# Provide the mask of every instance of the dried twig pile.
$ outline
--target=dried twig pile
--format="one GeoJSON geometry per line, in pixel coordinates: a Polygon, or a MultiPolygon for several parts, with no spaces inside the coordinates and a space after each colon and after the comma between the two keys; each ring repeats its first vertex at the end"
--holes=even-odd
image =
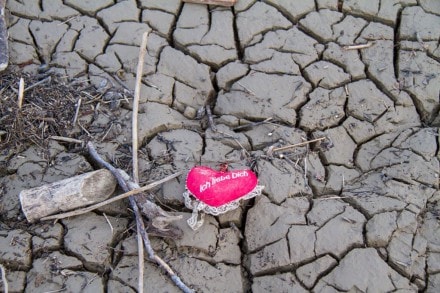
{"type": "MultiPolygon", "coordinates": [[[[52,76],[39,80],[34,76],[20,74],[12,72],[4,72],[0,77],[0,151],[7,149],[12,153],[18,153],[26,148],[31,144],[37,145],[44,148],[50,136],[72,136],[73,123],[77,106],[78,98],[78,94],[91,97],[95,94],[91,88],[86,91],[78,90],[78,84],[68,83],[60,78],[52,76]],[[18,98],[19,94],[18,90],[20,77],[23,77],[25,83],[30,86],[24,88],[25,98],[20,108],[18,98]]],[[[80,109],[79,116],[85,115],[91,111],[91,106],[80,109]]],[[[75,135],[80,135],[82,131],[78,131],[75,135]]]]}

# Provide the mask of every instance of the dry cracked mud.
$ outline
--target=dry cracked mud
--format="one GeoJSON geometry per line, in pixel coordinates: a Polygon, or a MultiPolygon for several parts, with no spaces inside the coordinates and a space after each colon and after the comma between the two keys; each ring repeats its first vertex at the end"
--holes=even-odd
{"type": "MultiPolygon", "coordinates": [[[[86,103],[94,98],[79,90],[73,98],[86,101],[78,120],[81,127],[67,128],[63,135],[94,140],[99,152],[115,163],[129,159],[131,127],[131,95],[133,91],[141,34],[150,30],[142,84],[139,120],[141,182],[149,182],[175,171],[186,171],[198,164],[216,167],[219,162],[229,162],[231,168],[243,168],[252,164],[265,188],[262,195],[244,203],[239,209],[217,217],[208,216],[202,228],[193,232],[183,220],[178,223],[184,234],[180,240],[152,238],[153,247],[181,277],[183,281],[198,292],[438,292],[440,287],[439,95],[440,85],[440,2],[435,0],[264,0],[240,0],[231,8],[183,3],[177,0],[91,0],[7,0],[6,11],[9,34],[10,70],[61,77],[67,82],[98,88],[101,108],[92,108],[86,103]],[[270,154],[270,148],[294,144],[322,136],[329,138],[325,144],[316,143],[270,154]],[[197,112],[204,106],[211,106],[217,131],[213,131],[197,112]],[[350,49],[350,45],[365,45],[362,49],[350,49]]],[[[95,212],[50,223],[27,224],[21,212],[17,195],[23,189],[62,179],[94,169],[87,155],[71,144],[50,141],[44,150],[34,145],[18,153],[5,150],[0,154],[0,261],[5,267],[10,292],[135,292],[137,285],[137,249],[132,216],[125,201],[110,205],[95,212]]],[[[185,179],[184,174],[151,193],[153,200],[189,218],[191,212],[183,207],[185,179]]],[[[162,271],[150,262],[145,262],[145,292],[175,292],[179,291],[162,271]]],[[[4,140],[10,130],[0,125],[0,134],[4,140]]]]}

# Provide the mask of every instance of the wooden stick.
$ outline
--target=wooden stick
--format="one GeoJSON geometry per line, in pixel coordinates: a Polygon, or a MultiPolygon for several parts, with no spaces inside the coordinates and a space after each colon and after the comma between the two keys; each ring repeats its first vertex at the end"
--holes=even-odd
{"type": "Polygon", "coordinates": [[[124,199],[130,196],[135,195],[154,188],[161,184],[162,184],[181,175],[183,172],[178,172],[164,178],[137,189],[134,189],[124,193],[88,207],[69,212],[55,215],[48,216],[41,219],[42,221],[49,220],[61,219],[74,216],[80,215],[85,213],[90,212],[96,209],[111,203],[117,201],[124,199]]]}
{"type": "Polygon", "coordinates": [[[289,149],[302,146],[315,142],[320,141],[326,139],[326,137],[321,137],[312,140],[299,143],[282,147],[275,148],[271,151],[274,152],[283,151],[289,149]]]}
{"type": "Polygon", "coordinates": [[[94,171],[75,176],[59,181],[29,189],[22,190],[19,195],[21,206],[24,214],[29,222],[34,222],[48,215],[55,213],[73,209],[95,203],[107,199],[114,191],[117,183],[111,173],[105,169],[94,171]]]}
{"type": "MultiPolygon", "coordinates": [[[[144,283],[143,279],[144,277],[144,251],[142,235],[138,232],[137,235],[138,255],[138,266],[139,270],[138,275],[138,292],[143,293],[144,283]]],[[[139,232],[139,228],[137,224],[137,229],[139,232]]]]}
{"type": "Polygon", "coordinates": [[[21,109],[23,101],[24,95],[24,88],[25,84],[24,83],[24,79],[22,78],[20,78],[19,84],[18,101],[18,108],[21,109]]]}
{"type": "Polygon", "coordinates": [[[133,170],[133,178],[136,183],[140,182],[139,181],[138,166],[138,111],[140,95],[141,83],[142,74],[143,70],[144,58],[146,51],[147,42],[148,38],[148,32],[145,32],[142,37],[142,40],[139,52],[139,56],[136,77],[136,82],[134,95],[132,115],[132,144],[133,156],[132,160],[133,170]]]}
{"type": "Polygon", "coordinates": [[[84,142],[84,141],[72,138],[59,136],[53,136],[49,137],[50,139],[60,141],[71,143],[83,144],[84,142]]]}
{"type": "MultiPolygon", "coordinates": [[[[133,179],[135,183],[139,183],[138,151],[138,113],[140,94],[141,82],[142,74],[143,70],[144,58],[146,51],[147,42],[148,36],[148,32],[144,32],[142,38],[141,45],[139,51],[138,64],[137,68],[135,90],[134,95],[132,115],[132,159],[133,179]]],[[[144,284],[143,285],[144,267],[144,256],[142,235],[140,233],[140,227],[141,226],[137,225],[138,229],[137,237],[138,247],[138,262],[139,266],[138,288],[138,292],[143,292],[144,284]]],[[[138,205],[135,203],[136,207],[138,205]]]]}
{"type": "Polygon", "coordinates": [[[344,46],[343,49],[346,50],[352,50],[363,49],[368,48],[375,44],[375,42],[368,42],[364,44],[354,45],[344,46]]]}
{"type": "MultiPolygon", "coordinates": [[[[176,286],[180,288],[183,292],[188,293],[194,293],[194,291],[187,286],[164,261],[156,255],[153,249],[152,249],[148,234],[146,231],[144,223],[140,214],[139,208],[137,205],[133,196],[128,197],[134,213],[138,230],[141,234],[144,242],[144,246],[148,253],[151,260],[155,261],[158,265],[168,273],[170,277],[174,282],[176,286]]],[[[87,146],[90,154],[97,162],[106,168],[110,170],[117,180],[122,189],[127,193],[130,189],[127,183],[116,168],[104,160],[99,155],[91,142],[88,142],[87,146]]]]}

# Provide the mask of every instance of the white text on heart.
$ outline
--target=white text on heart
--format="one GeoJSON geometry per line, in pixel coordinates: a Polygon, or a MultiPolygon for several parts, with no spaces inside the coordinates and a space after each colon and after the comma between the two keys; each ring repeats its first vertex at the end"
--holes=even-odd
{"type": "Polygon", "coordinates": [[[200,185],[200,192],[203,192],[211,187],[216,184],[223,181],[228,180],[240,178],[249,176],[248,172],[244,171],[238,171],[236,172],[232,172],[229,174],[223,176],[223,175],[216,177],[211,178],[211,181],[207,181],[204,183],[200,185]]]}

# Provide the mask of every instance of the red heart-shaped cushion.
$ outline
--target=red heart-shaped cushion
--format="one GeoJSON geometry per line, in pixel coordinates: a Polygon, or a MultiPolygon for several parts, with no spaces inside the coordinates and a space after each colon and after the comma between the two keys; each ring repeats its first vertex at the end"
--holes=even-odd
{"type": "Polygon", "coordinates": [[[188,191],[192,194],[199,200],[212,207],[218,207],[241,198],[251,192],[257,185],[258,182],[256,174],[250,170],[236,170],[227,172],[217,171],[207,167],[201,166],[193,167],[188,174],[186,183],[188,191]]]}

